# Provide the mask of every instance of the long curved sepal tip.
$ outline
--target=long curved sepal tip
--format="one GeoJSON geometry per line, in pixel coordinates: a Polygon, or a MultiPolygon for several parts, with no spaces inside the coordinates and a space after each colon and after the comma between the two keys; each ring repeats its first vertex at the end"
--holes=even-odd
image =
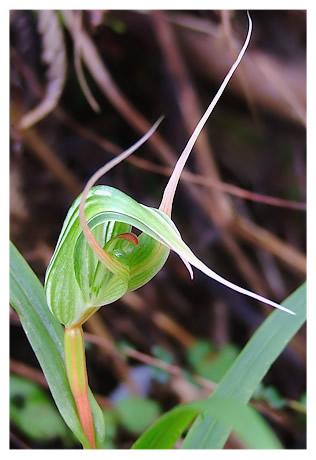
{"type": "Polygon", "coordinates": [[[279,304],[268,299],[260,295],[239,286],[227,280],[219,275],[208,267],[195,256],[193,254],[193,259],[188,258],[190,263],[201,271],[208,276],[218,282],[235,291],[257,300],[273,307],[274,308],[281,310],[292,315],[296,315],[296,313],[279,304]]]}
{"type": "Polygon", "coordinates": [[[197,125],[176,164],[173,172],[164,191],[162,200],[159,209],[164,212],[170,217],[171,216],[173,201],[177,186],[182,172],[189,156],[199,135],[221,96],[234,73],[243,57],[248,46],[252,31],[252,21],[247,10],[248,20],[249,24],[247,36],[239,54],[223,81],[215,96],[197,125]]]}

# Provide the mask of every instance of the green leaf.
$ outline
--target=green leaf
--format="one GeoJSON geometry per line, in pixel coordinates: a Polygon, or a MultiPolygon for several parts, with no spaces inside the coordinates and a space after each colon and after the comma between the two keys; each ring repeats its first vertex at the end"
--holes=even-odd
{"type": "Polygon", "coordinates": [[[10,420],[27,436],[35,441],[48,440],[58,438],[62,439],[64,444],[68,446],[73,443],[73,435],[64,422],[52,401],[42,389],[34,383],[21,377],[10,375],[10,420]]]}
{"type": "Polygon", "coordinates": [[[161,412],[158,404],[154,401],[144,397],[133,396],[129,396],[118,401],[116,405],[116,413],[121,424],[128,430],[133,433],[140,434],[159,416],[161,412]]]}
{"type": "MultiPolygon", "coordinates": [[[[17,312],[24,330],[38,360],[45,376],[58,409],[67,424],[77,437],[84,447],[88,447],[87,441],[83,433],[72,394],[69,386],[64,359],[63,340],[63,328],[51,313],[47,305],[43,287],[38,279],[25,260],[12,243],[10,243],[10,303],[17,312]]],[[[90,391],[89,395],[95,425],[97,445],[102,448],[104,434],[104,421],[102,412],[90,391]]]]}
{"type": "MultiPolygon", "coordinates": [[[[286,315],[277,309],[265,320],[252,337],[214,391],[211,397],[222,398],[232,397],[240,402],[247,403],[271,366],[306,320],[306,282],[284,301],[284,305],[296,312],[295,316],[286,315]]],[[[223,447],[229,435],[231,429],[209,415],[197,419],[191,428],[181,447],[191,449],[197,448],[212,449],[219,449],[223,447]]]]}
{"type": "Polygon", "coordinates": [[[202,413],[202,419],[210,414],[226,426],[233,427],[235,432],[240,438],[249,448],[260,449],[276,449],[281,447],[279,442],[265,421],[254,408],[232,398],[222,399],[212,397],[208,399],[194,402],[179,406],[166,413],[139,438],[133,445],[132,449],[171,449],[187,427],[198,414],[202,413]]]}
{"type": "Polygon", "coordinates": [[[180,437],[189,424],[199,413],[204,408],[200,405],[200,401],[188,404],[179,406],[169,411],[158,419],[158,421],[148,428],[133,445],[131,449],[171,449],[180,437]]]}

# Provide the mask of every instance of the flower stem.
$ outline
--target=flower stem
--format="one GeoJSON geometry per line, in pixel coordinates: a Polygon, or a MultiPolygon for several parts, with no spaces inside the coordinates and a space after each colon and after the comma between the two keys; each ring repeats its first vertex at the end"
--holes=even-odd
{"type": "Polygon", "coordinates": [[[85,355],[83,331],[81,325],[70,327],[65,327],[64,338],[64,343],[66,366],[68,378],[72,393],[74,397],[83,431],[87,439],[91,449],[96,449],[94,426],[91,410],[88,397],[88,384],[85,355]]]}

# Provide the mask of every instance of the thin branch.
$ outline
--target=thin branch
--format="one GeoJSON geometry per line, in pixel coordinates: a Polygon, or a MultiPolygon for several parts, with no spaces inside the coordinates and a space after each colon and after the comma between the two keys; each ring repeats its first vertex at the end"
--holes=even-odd
{"type": "Polygon", "coordinates": [[[284,242],[272,233],[257,225],[245,217],[238,217],[234,230],[235,233],[244,239],[260,247],[262,247],[291,267],[294,271],[302,276],[306,276],[306,257],[302,252],[295,248],[284,242]]]}
{"type": "Polygon", "coordinates": [[[10,372],[25,378],[45,388],[48,388],[48,384],[44,375],[41,370],[35,369],[21,362],[17,361],[13,359],[10,359],[10,372]]]}
{"type": "MultiPolygon", "coordinates": [[[[210,189],[214,188],[240,198],[268,205],[302,211],[306,211],[306,203],[302,202],[294,201],[257,193],[234,185],[217,180],[207,176],[184,170],[180,179],[181,180],[203,186],[210,189]]],[[[55,115],[82,136],[106,151],[116,155],[120,154],[122,150],[119,146],[105,139],[87,127],[73,120],[61,109],[57,109],[55,115]]],[[[161,165],[140,157],[134,155],[125,159],[129,163],[139,168],[168,177],[172,174],[173,168],[161,165]]]]}
{"type": "MultiPolygon", "coordinates": [[[[37,370],[30,366],[15,360],[11,359],[10,362],[10,371],[14,374],[25,378],[37,384],[46,389],[49,389],[49,387],[45,377],[41,370],[37,370]]],[[[113,406],[110,400],[104,396],[96,393],[94,393],[95,398],[100,406],[103,408],[108,408],[113,406]]]]}
{"type": "Polygon", "coordinates": [[[100,112],[101,110],[99,105],[92,94],[89,88],[85,78],[82,66],[81,59],[81,46],[82,24],[82,12],[80,9],[76,14],[75,18],[74,37],[74,59],[75,67],[77,74],[78,80],[82,90],[87,100],[92,108],[96,112],[100,112]]]}
{"type": "MultiPolygon", "coordinates": [[[[159,359],[138,351],[125,345],[121,347],[121,350],[126,356],[134,359],[144,363],[145,364],[156,367],[163,370],[176,377],[181,376],[184,378],[183,371],[179,366],[172,364],[167,363],[159,359]]],[[[193,375],[194,380],[201,386],[206,389],[212,391],[216,388],[216,384],[202,377],[197,375],[193,375]]],[[[86,340],[92,343],[106,347],[108,346],[108,342],[101,338],[91,334],[84,333],[86,340]]]]}
{"type": "MultiPolygon", "coordinates": [[[[29,149],[66,188],[76,197],[82,190],[82,185],[75,176],[64,164],[60,159],[54,149],[45,142],[40,133],[34,126],[22,132],[23,139],[29,149]]],[[[13,100],[11,103],[10,111],[11,117],[14,123],[19,118],[20,108],[13,100]]]]}
{"type": "MultiPolygon", "coordinates": [[[[150,317],[154,324],[159,328],[171,336],[185,347],[187,348],[191,346],[196,342],[196,338],[187,330],[182,326],[179,325],[176,321],[166,314],[160,311],[150,311],[150,317]]],[[[135,292],[130,292],[125,294],[121,300],[126,305],[133,310],[142,314],[148,313],[148,308],[145,303],[142,297],[135,292]]]]}
{"type": "Polygon", "coordinates": [[[104,354],[105,356],[113,359],[116,370],[120,379],[125,382],[131,392],[131,393],[135,394],[139,393],[134,383],[131,379],[129,375],[129,368],[128,364],[121,354],[118,351],[116,347],[115,342],[110,332],[102,320],[102,316],[97,313],[90,317],[85,326],[93,335],[101,338],[103,342],[101,347],[99,344],[100,352],[104,354]]]}
{"type": "Polygon", "coordinates": [[[75,196],[79,195],[82,190],[82,185],[75,176],[63,163],[58,157],[57,153],[53,149],[53,148],[46,143],[38,131],[34,127],[27,130],[23,135],[24,141],[33,154],[35,154],[53,175],[75,196]]]}

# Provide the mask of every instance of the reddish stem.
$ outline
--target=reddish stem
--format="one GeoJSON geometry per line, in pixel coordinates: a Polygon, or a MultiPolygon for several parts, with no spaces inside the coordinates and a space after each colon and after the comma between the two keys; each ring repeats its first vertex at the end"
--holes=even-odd
{"type": "Polygon", "coordinates": [[[65,328],[64,341],[66,365],[68,378],[72,393],[74,397],[83,431],[91,448],[96,449],[94,426],[88,395],[88,384],[85,355],[83,331],[81,325],[77,326],[65,328]]]}

